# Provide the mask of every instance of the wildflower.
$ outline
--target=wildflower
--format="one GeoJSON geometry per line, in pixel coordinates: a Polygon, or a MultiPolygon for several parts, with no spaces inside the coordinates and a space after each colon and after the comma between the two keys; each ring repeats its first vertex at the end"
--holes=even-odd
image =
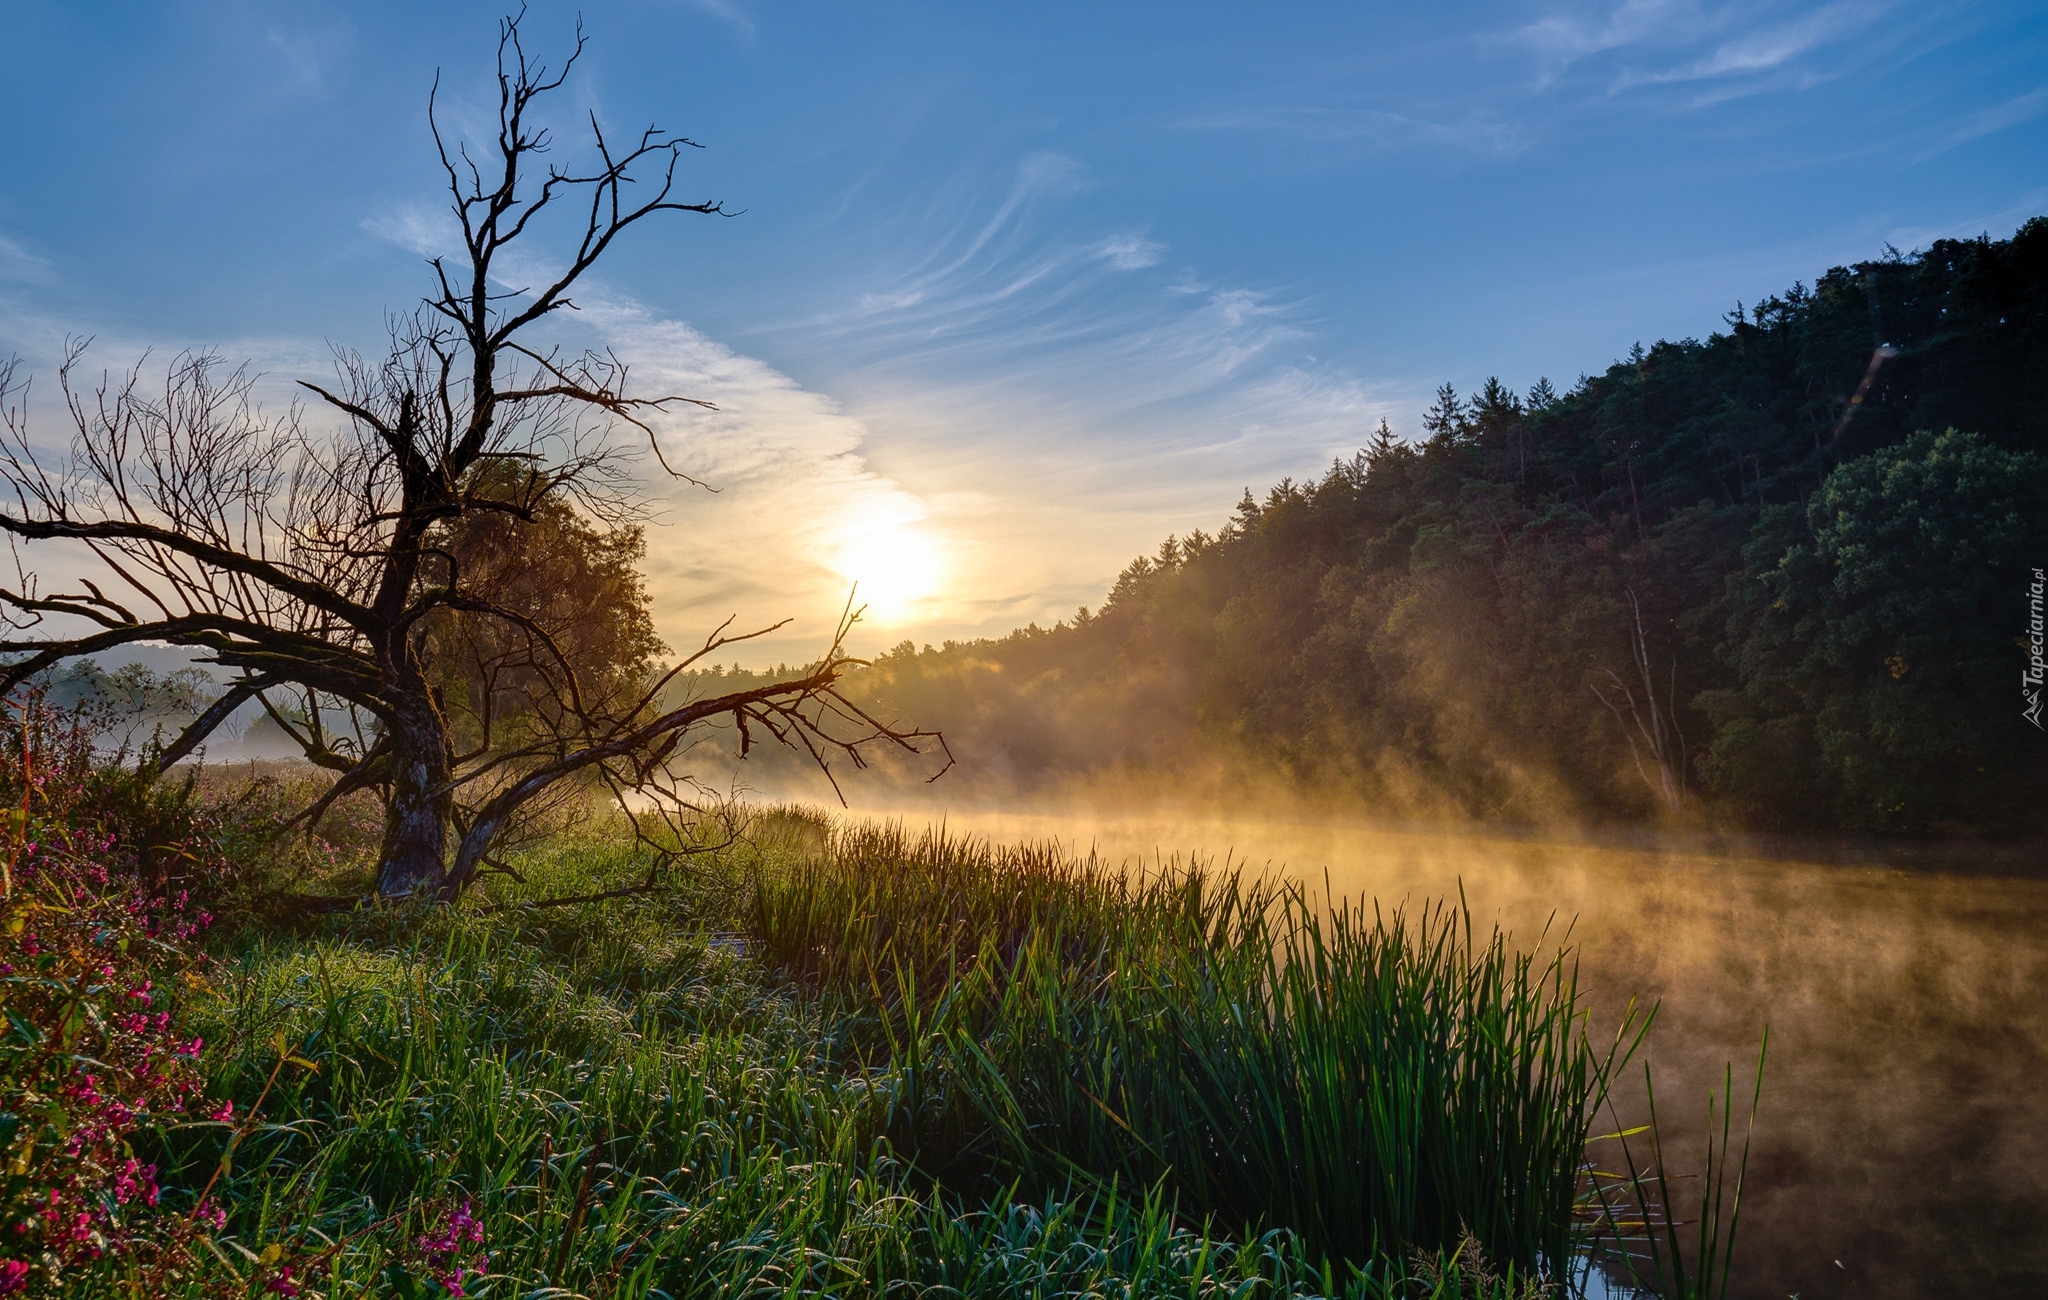
{"type": "Polygon", "coordinates": [[[131,1156],[117,1173],[113,1187],[116,1203],[125,1204],[130,1200],[139,1196],[147,1205],[153,1206],[157,1203],[159,1192],[154,1180],[155,1166],[142,1164],[131,1156]]]}
{"type": "Polygon", "coordinates": [[[233,1119],[234,1111],[234,1106],[231,1100],[224,1100],[220,1105],[208,1114],[208,1118],[218,1122],[229,1122],[233,1119]]]}
{"type": "Polygon", "coordinates": [[[24,1261],[15,1259],[0,1259],[0,1295],[9,1294],[25,1289],[31,1266],[24,1261]]]}

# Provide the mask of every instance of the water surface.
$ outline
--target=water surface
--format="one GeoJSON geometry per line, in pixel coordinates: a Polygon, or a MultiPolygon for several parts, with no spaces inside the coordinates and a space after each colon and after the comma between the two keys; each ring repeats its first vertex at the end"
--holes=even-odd
{"type": "Polygon", "coordinates": [[[2048,876],[2020,852],[1822,844],[1754,846],[1684,838],[1568,838],[1381,826],[1339,819],[1251,820],[1144,813],[1024,814],[947,810],[948,829],[1003,840],[1048,840],[1116,862],[1192,853],[1286,872],[1337,894],[1391,905],[1465,893],[1479,922],[1496,921],[1527,948],[1569,931],[1598,1024],[1613,1025],[1630,997],[1660,1004],[1648,1051],[1674,1168],[1697,1169],[1708,1096],[1732,1061],[1744,1105],[1760,1034],[1769,1025],[1769,1060],[1743,1212],[1735,1294],[1745,1297],[1902,1297],[1932,1294],[2048,1296],[2048,876]]]}

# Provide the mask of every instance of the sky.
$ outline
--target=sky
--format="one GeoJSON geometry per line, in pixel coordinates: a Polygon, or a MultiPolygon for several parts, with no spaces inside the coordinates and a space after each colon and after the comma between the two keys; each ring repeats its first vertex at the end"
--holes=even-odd
{"type": "MultiPolygon", "coordinates": [[[[854,648],[992,635],[1098,604],[1119,569],[1170,534],[1220,526],[1243,491],[1318,474],[1384,420],[1411,437],[1437,385],[1569,383],[1644,342],[1708,335],[1727,311],[1839,265],[1946,237],[2001,236],[2048,208],[2048,4],[1967,2],[1689,3],[1679,0],[1466,4],[946,4],[624,0],[583,10],[587,49],[549,111],[562,160],[583,158],[593,118],[615,137],[655,123],[693,139],[679,188],[740,212],[638,226],[594,273],[560,339],[615,348],[643,394],[680,393],[716,404],[662,417],[663,453],[715,493],[648,472],[648,577],[660,631],[682,649],[731,614],[739,627],[792,622],[734,656],[751,664],[813,657],[856,581],[868,611],[854,648]]],[[[1,4],[0,349],[37,374],[37,427],[59,444],[50,380],[67,338],[91,337],[90,366],[117,369],[203,347],[259,368],[272,410],[290,403],[293,381],[331,375],[331,348],[378,349],[388,313],[408,311],[429,285],[423,260],[451,239],[425,108],[438,74],[443,125],[476,138],[491,127],[497,6],[370,3],[1,4]]],[[[557,63],[573,41],[578,10],[541,0],[523,20],[528,51],[557,63]]],[[[537,231],[526,265],[543,271],[567,249],[562,227],[537,231]]]]}

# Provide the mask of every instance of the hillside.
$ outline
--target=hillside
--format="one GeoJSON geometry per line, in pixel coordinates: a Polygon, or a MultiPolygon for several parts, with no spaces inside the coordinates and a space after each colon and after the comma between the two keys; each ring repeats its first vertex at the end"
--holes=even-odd
{"type": "Polygon", "coordinates": [[[1729,314],[1709,338],[1657,343],[1560,392],[1546,379],[1519,393],[1496,379],[1463,399],[1446,385],[1419,431],[1361,430],[1363,449],[1316,480],[1247,493],[1218,531],[1172,538],[1125,569],[1098,610],[987,642],[894,648],[858,681],[860,698],[892,715],[946,730],[967,787],[1021,791],[1102,776],[1241,782],[1271,778],[1385,810],[1525,819],[1688,819],[1773,829],[2014,833],[2040,824],[2024,796],[2048,776],[2048,739],[2023,717],[2030,587],[2048,539],[2048,218],[2035,218],[2008,240],[1949,241],[1845,268],[1729,314]]]}

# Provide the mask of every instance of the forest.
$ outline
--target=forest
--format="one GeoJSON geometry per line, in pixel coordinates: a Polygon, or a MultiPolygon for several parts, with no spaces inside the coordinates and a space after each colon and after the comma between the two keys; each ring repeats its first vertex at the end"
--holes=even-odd
{"type": "MultiPolygon", "coordinates": [[[[1413,438],[1384,424],[1319,478],[1246,493],[1221,528],[1171,538],[1124,569],[1098,609],[992,640],[892,648],[852,683],[874,709],[944,730],[960,767],[944,779],[1013,793],[1104,775],[1313,790],[1393,813],[1545,821],[1685,821],[1758,830],[2005,835],[2038,828],[2048,745],[2025,713],[2030,584],[2048,555],[2048,415],[2037,395],[2048,382],[2048,218],[2034,218],[2009,239],[1942,240],[1910,256],[1895,250],[1730,312],[1709,338],[1656,343],[1559,392],[1547,378],[1520,393],[1494,378],[1466,398],[1445,385],[1413,438]]],[[[755,675],[718,669],[684,685],[728,690],[755,675]]]]}

